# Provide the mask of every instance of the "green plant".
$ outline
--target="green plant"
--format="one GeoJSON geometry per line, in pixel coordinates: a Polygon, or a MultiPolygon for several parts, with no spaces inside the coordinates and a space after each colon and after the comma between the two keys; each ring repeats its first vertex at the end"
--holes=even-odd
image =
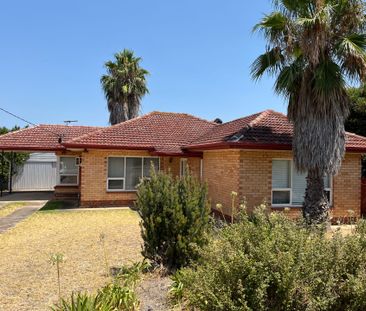
{"type": "Polygon", "coordinates": [[[331,236],[323,230],[318,230],[290,220],[284,214],[278,213],[267,214],[263,208],[256,208],[252,216],[242,213],[237,223],[224,227],[218,235],[211,237],[208,245],[203,248],[199,260],[190,267],[180,270],[179,281],[174,289],[190,308],[201,310],[236,310],[330,310],[334,311],[349,310],[366,310],[366,221],[360,221],[354,234],[343,237],[339,232],[331,236]]]}
{"type": "Polygon", "coordinates": [[[139,304],[133,285],[127,286],[128,285],[121,286],[116,282],[106,286],[101,290],[99,292],[96,297],[97,303],[98,301],[98,306],[105,308],[101,310],[120,310],[127,311],[138,310],[139,304]]]}
{"type": "Polygon", "coordinates": [[[182,272],[179,270],[178,269],[171,277],[172,283],[170,288],[169,290],[169,294],[174,304],[181,304],[183,299],[183,294],[184,284],[181,279],[182,277],[182,272]]]}
{"type": "Polygon", "coordinates": [[[146,85],[146,76],[150,73],[141,67],[140,66],[141,58],[135,57],[134,52],[126,49],[114,55],[115,60],[106,62],[105,65],[107,73],[101,77],[101,84],[107,100],[107,106],[110,113],[110,117],[109,120],[112,125],[137,117],[140,110],[141,98],[149,92],[146,85]]]}
{"type": "MultiPolygon", "coordinates": [[[[50,308],[53,311],[101,311],[101,309],[98,309],[97,304],[96,298],[86,293],[72,293],[70,301],[69,300],[61,299],[59,303],[57,305],[50,308]]],[[[107,311],[107,309],[102,310],[107,311]]]]}
{"type": "Polygon", "coordinates": [[[86,293],[79,293],[77,294],[73,293],[70,300],[61,299],[60,302],[50,309],[54,311],[134,311],[139,309],[139,301],[135,291],[136,285],[143,271],[148,268],[148,264],[145,262],[134,263],[132,266],[125,266],[121,267],[120,272],[113,282],[105,286],[98,291],[96,295],[90,295],[86,293]]]}
{"type": "Polygon", "coordinates": [[[138,189],[136,206],[141,219],[141,231],[144,242],[143,247],[143,253],[144,257],[152,260],[155,264],[162,265],[169,270],[178,268],[186,265],[198,256],[197,247],[205,244],[207,240],[207,231],[210,225],[209,209],[207,197],[207,187],[199,182],[188,173],[182,178],[174,178],[169,174],[165,174],[161,172],[156,173],[152,171],[150,179],[142,182],[138,189]]]}
{"type": "Polygon", "coordinates": [[[50,256],[50,263],[55,266],[56,266],[57,274],[58,291],[59,299],[61,299],[61,290],[60,273],[60,264],[63,263],[65,259],[63,254],[61,253],[55,253],[50,256]]]}

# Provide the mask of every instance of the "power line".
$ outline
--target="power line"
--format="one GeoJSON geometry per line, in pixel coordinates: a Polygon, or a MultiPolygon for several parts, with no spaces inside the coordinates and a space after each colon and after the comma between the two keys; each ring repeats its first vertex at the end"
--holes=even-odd
{"type": "MultiPolygon", "coordinates": [[[[22,121],[26,123],[34,126],[38,126],[38,125],[19,116],[1,107],[0,106],[0,110],[22,121]]],[[[62,135],[54,132],[48,129],[43,128],[43,130],[47,131],[57,136],[58,136],[59,142],[60,144],[62,141],[62,135]]]]}
{"type": "Polygon", "coordinates": [[[1,110],[6,113],[24,122],[34,126],[38,126],[37,125],[31,122],[26,120],[23,118],[12,113],[5,109],[0,107],[0,111],[1,110]]]}

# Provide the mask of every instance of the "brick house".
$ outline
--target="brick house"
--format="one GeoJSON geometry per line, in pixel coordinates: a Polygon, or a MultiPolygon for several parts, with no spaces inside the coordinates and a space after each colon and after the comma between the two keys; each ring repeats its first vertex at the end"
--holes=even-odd
{"type": "MultiPolygon", "coordinates": [[[[142,177],[148,177],[151,166],[178,176],[183,174],[187,165],[193,175],[207,183],[212,206],[222,202],[226,214],[230,214],[230,193],[235,190],[240,198],[245,197],[249,207],[257,206],[266,199],[273,210],[282,210],[286,207],[290,207],[290,213],[294,215],[299,213],[305,189],[305,174],[299,174],[293,166],[291,149],[292,133],[292,126],[285,115],[271,110],[267,110],[262,112],[222,124],[207,121],[187,114],[155,112],[112,126],[102,128],[77,126],[41,125],[0,136],[0,151],[55,152],[58,159],[58,183],[55,189],[55,197],[75,196],[79,198],[80,206],[87,207],[126,205],[132,204],[136,196],[136,186],[142,177]]],[[[366,138],[347,132],[346,153],[341,170],[336,177],[325,176],[326,192],[332,206],[333,217],[343,217],[348,215],[348,210],[353,210],[357,216],[361,216],[361,156],[366,153],[366,138]]]]}

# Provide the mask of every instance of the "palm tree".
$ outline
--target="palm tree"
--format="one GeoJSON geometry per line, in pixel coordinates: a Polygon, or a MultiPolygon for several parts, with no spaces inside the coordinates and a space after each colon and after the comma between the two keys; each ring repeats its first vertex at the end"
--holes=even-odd
{"type": "Polygon", "coordinates": [[[273,0],[275,11],[265,16],[253,29],[262,32],[267,42],[266,51],[252,63],[252,77],[257,80],[265,73],[275,76],[274,88],[277,93],[284,96],[288,102],[288,118],[294,124],[293,151],[295,167],[301,172],[307,172],[307,184],[303,207],[303,215],[308,223],[322,223],[328,220],[329,203],[324,193],[324,174],[335,174],[339,171],[345,151],[345,132],[344,125],[349,113],[349,99],[346,89],[346,81],[363,81],[366,76],[366,62],[365,5],[363,0],[273,0]]]}
{"type": "Polygon", "coordinates": [[[141,58],[135,57],[133,51],[125,49],[123,51],[114,55],[115,61],[109,61],[105,63],[107,74],[101,77],[101,82],[107,101],[108,109],[110,113],[109,123],[113,125],[128,120],[137,116],[140,110],[141,102],[141,98],[149,92],[146,86],[146,77],[149,73],[139,65],[141,58]]]}

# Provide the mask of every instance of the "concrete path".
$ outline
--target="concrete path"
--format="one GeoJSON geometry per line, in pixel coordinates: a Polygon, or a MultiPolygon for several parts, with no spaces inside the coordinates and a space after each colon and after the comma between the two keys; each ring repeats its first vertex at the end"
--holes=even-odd
{"type": "Polygon", "coordinates": [[[18,209],[11,214],[4,217],[0,218],[0,233],[2,233],[9,229],[13,227],[19,222],[23,220],[32,214],[36,211],[41,208],[41,206],[33,207],[29,206],[18,209]]]}
{"type": "Polygon", "coordinates": [[[28,217],[41,208],[47,203],[47,201],[39,200],[41,201],[37,201],[25,202],[27,205],[14,211],[12,214],[0,218],[0,234],[13,227],[18,223],[28,217]]]}

